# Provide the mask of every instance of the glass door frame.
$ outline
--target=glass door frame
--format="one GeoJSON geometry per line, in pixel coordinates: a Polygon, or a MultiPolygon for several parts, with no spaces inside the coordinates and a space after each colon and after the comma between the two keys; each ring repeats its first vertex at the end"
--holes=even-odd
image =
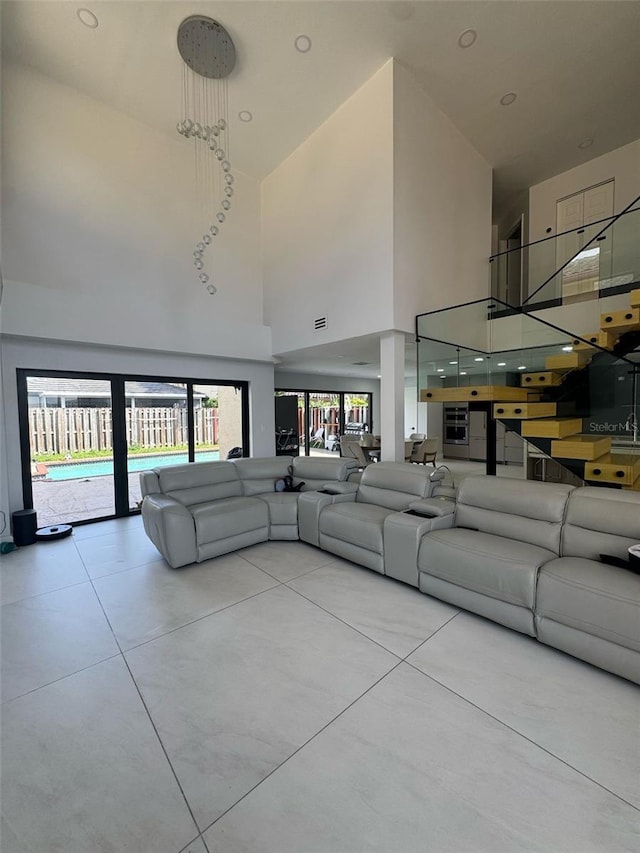
{"type": "Polygon", "coordinates": [[[27,382],[29,377],[44,377],[109,381],[111,390],[112,433],[114,496],[114,513],[89,519],[73,520],[74,526],[139,514],[141,510],[129,507],[128,470],[128,449],[126,437],[126,422],[125,383],[131,381],[161,382],[187,385],[188,458],[190,463],[195,462],[195,420],[193,408],[193,385],[233,386],[242,392],[242,446],[245,457],[250,455],[249,404],[249,383],[245,380],[226,380],[173,377],[143,374],[125,374],[27,368],[16,368],[19,434],[22,479],[23,505],[25,509],[33,509],[33,494],[31,474],[31,448],[30,443],[27,382]]]}
{"type": "Polygon", "coordinates": [[[274,387],[274,394],[280,393],[301,396],[304,402],[304,417],[303,421],[305,440],[305,456],[310,456],[310,431],[311,427],[310,408],[310,396],[318,394],[329,396],[336,396],[338,400],[338,419],[339,435],[343,435],[345,431],[345,396],[357,396],[368,397],[369,403],[369,432],[373,434],[373,391],[344,391],[308,389],[274,387]]]}

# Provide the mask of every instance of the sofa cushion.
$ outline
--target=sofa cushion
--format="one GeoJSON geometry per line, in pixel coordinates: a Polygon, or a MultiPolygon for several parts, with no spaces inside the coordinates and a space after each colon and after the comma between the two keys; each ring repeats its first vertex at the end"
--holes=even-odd
{"type": "Polygon", "coordinates": [[[540,567],[557,556],[550,550],[512,539],[482,532],[456,528],[432,531],[423,538],[418,555],[418,567],[419,571],[493,598],[533,610],[538,572],[540,567]]]}
{"type": "Polygon", "coordinates": [[[293,459],[290,455],[280,457],[258,458],[245,458],[236,460],[233,464],[239,475],[242,487],[242,494],[247,496],[260,495],[274,491],[275,481],[288,475],[293,459]]]}
{"type": "Polygon", "coordinates": [[[629,546],[640,542],[640,493],[597,487],[582,487],[575,490],[570,496],[567,508],[566,521],[563,529],[560,553],[564,556],[572,556],[598,560],[600,554],[604,553],[626,558],[629,546]]]}
{"type": "Polygon", "coordinates": [[[491,476],[466,477],[460,485],[456,508],[455,526],[475,528],[486,533],[538,546],[559,554],[561,528],[568,496],[574,487],[566,485],[504,479],[491,476]]]}
{"type": "Polygon", "coordinates": [[[269,516],[267,504],[258,498],[242,497],[231,498],[202,503],[189,508],[195,521],[197,545],[223,539],[268,526],[269,516]]]}
{"type": "Polygon", "coordinates": [[[431,471],[424,466],[416,466],[403,463],[383,463],[368,466],[362,474],[356,500],[363,503],[373,504],[396,511],[402,511],[408,508],[409,503],[419,498],[428,496],[430,486],[429,475],[431,471]]]}
{"type": "Polygon", "coordinates": [[[229,462],[212,462],[190,463],[183,465],[155,469],[162,492],[172,497],[180,503],[186,506],[242,495],[242,491],[238,474],[233,464],[229,462]]]}
{"type": "Polygon", "coordinates": [[[260,495],[259,499],[263,501],[267,504],[269,512],[269,520],[271,525],[293,525],[297,526],[298,520],[298,493],[274,493],[260,495]]]}
{"type": "Polygon", "coordinates": [[[630,572],[580,557],[562,557],[550,561],[541,570],[538,585],[536,610],[538,619],[545,618],[640,652],[640,577],[630,572]]]}
{"type": "Polygon", "coordinates": [[[321,513],[319,523],[319,533],[339,539],[379,554],[383,554],[383,533],[384,519],[393,511],[386,508],[371,504],[348,502],[335,504],[326,507],[321,513]]]}

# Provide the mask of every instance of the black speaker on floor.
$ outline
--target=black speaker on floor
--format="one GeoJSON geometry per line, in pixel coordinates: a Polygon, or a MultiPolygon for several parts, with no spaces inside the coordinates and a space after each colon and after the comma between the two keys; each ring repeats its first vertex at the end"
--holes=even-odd
{"type": "Polygon", "coordinates": [[[37,517],[37,512],[33,509],[24,509],[26,510],[15,511],[12,515],[13,535],[14,543],[18,546],[24,546],[36,543],[37,517]]]}

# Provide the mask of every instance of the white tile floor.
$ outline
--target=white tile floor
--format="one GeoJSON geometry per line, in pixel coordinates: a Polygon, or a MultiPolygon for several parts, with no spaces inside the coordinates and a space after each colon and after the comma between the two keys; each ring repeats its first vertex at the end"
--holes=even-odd
{"type": "Polygon", "coordinates": [[[640,692],[635,686],[524,637],[299,542],[268,543],[177,571],[164,565],[144,535],[139,517],[78,528],[71,539],[26,547],[2,559],[2,852],[9,853],[362,853],[476,852],[605,853],[640,850],[640,692]]]}

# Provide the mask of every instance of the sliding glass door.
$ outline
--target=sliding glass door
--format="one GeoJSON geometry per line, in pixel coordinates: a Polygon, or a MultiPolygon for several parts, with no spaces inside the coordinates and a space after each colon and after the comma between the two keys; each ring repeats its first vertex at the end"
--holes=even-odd
{"type": "MultiPolygon", "coordinates": [[[[286,407],[277,405],[284,398],[297,398],[297,426],[299,438],[299,454],[304,455],[321,456],[339,452],[340,447],[339,438],[342,433],[362,434],[373,430],[372,419],[372,395],[367,392],[352,392],[288,390],[276,389],[276,453],[280,436],[291,433],[295,427],[295,423],[284,423],[283,413],[286,407]]],[[[282,452],[290,454],[294,452],[288,443],[282,452]]]]}
{"type": "Polygon", "coordinates": [[[187,462],[215,460],[229,456],[249,455],[248,400],[248,383],[210,383],[191,380],[144,376],[132,377],[92,374],[18,370],[18,391],[21,438],[24,506],[36,508],[39,527],[60,523],[73,523],[125,515],[138,510],[142,499],[139,481],[139,471],[187,462]]]}
{"type": "Polygon", "coordinates": [[[27,466],[33,507],[37,512],[38,523],[41,527],[115,514],[115,493],[113,459],[112,402],[111,385],[108,380],[30,375],[26,379],[26,422],[23,432],[23,458],[27,466]]]}

